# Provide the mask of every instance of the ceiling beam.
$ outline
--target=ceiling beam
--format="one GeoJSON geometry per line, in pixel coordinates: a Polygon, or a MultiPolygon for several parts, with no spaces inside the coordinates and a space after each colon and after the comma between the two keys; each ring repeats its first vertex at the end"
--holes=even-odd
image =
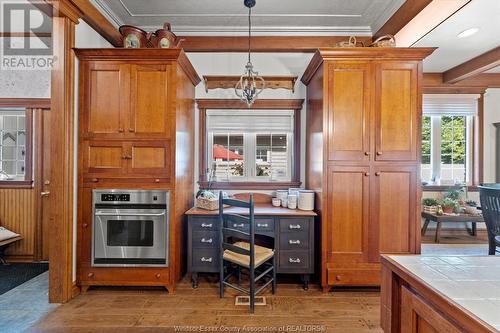
{"type": "Polygon", "coordinates": [[[443,73],[424,73],[423,78],[423,92],[429,94],[457,94],[480,93],[484,93],[485,90],[489,88],[500,88],[500,73],[485,73],[476,75],[476,76],[465,79],[454,84],[443,82],[443,73]]]}
{"type": "Polygon", "coordinates": [[[383,26],[374,34],[373,39],[389,34],[390,35],[395,35],[415,17],[428,5],[434,0],[406,0],[404,4],[395,12],[393,16],[389,18],[383,26]]]}
{"type": "MultiPolygon", "coordinates": [[[[347,41],[350,37],[342,36],[257,36],[252,37],[251,52],[291,52],[314,53],[318,48],[329,47],[334,47],[336,43],[343,41],[347,41]]],[[[185,39],[180,45],[186,52],[248,52],[248,37],[242,36],[180,36],[180,38],[185,39]]],[[[366,47],[372,41],[371,37],[356,37],[359,45],[361,41],[366,47]]]]}
{"type": "Polygon", "coordinates": [[[448,83],[455,83],[459,81],[463,80],[484,72],[495,67],[500,66],[500,46],[465,62],[457,66],[450,69],[443,73],[443,82],[448,83]]]}

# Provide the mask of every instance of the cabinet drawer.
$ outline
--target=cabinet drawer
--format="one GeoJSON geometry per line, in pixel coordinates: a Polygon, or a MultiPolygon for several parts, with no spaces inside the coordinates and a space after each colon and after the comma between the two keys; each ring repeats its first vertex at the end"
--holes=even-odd
{"type": "Polygon", "coordinates": [[[218,250],[214,249],[193,249],[192,258],[192,263],[191,263],[193,271],[207,271],[205,272],[218,271],[219,269],[219,255],[218,250]]]}
{"type": "Polygon", "coordinates": [[[279,258],[279,268],[282,269],[291,271],[296,270],[303,270],[309,268],[310,264],[309,253],[308,251],[295,251],[286,250],[280,251],[279,258]]]}
{"type": "Polygon", "coordinates": [[[359,286],[380,286],[380,270],[374,269],[327,269],[328,281],[328,285],[336,285],[359,286]]]}
{"type": "Polygon", "coordinates": [[[274,220],[270,218],[256,218],[255,221],[255,229],[257,233],[261,232],[273,232],[274,230],[274,220]]]}
{"type": "Polygon", "coordinates": [[[287,250],[305,250],[309,249],[309,234],[305,232],[290,232],[288,233],[284,233],[280,235],[280,249],[287,250]]]}
{"type": "Polygon", "coordinates": [[[219,237],[218,236],[218,231],[212,231],[200,230],[198,231],[193,231],[192,238],[192,245],[193,247],[204,248],[216,248],[219,246],[218,241],[219,237]]]}
{"type": "Polygon", "coordinates": [[[204,230],[213,231],[220,230],[218,226],[219,222],[218,218],[197,217],[192,217],[191,220],[191,225],[193,230],[204,230]]]}
{"type": "Polygon", "coordinates": [[[309,230],[309,220],[300,218],[287,218],[285,219],[280,219],[280,231],[283,232],[306,232],[306,234],[309,230]]]}

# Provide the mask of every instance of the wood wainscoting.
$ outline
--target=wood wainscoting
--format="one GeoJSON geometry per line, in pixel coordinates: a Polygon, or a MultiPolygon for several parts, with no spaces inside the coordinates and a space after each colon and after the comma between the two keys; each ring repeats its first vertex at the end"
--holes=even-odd
{"type": "Polygon", "coordinates": [[[35,232],[37,219],[35,205],[35,192],[33,188],[25,188],[0,189],[0,224],[8,229],[20,234],[24,237],[22,240],[11,245],[6,252],[7,260],[25,262],[33,261],[35,257],[35,232]]]}

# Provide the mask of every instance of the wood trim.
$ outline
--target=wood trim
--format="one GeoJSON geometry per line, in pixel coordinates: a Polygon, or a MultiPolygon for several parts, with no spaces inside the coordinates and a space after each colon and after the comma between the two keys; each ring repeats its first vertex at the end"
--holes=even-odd
{"type": "MultiPolygon", "coordinates": [[[[345,36],[252,36],[252,52],[291,52],[314,53],[318,48],[325,47],[332,47],[337,43],[349,39],[345,36]]],[[[187,52],[248,52],[248,38],[244,36],[178,36],[185,40],[179,45],[187,52]]],[[[372,41],[372,37],[360,36],[356,36],[358,42],[362,42],[365,45],[369,45],[372,41]]]]}
{"type": "MultiPolygon", "coordinates": [[[[451,185],[448,186],[444,185],[424,185],[426,186],[422,186],[422,191],[425,192],[442,192],[447,191],[453,188],[459,189],[460,187],[455,186],[451,185]]],[[[467,186],[467,191],[470,192],[479,192],[479,188],[475,185],[471,185],[473,186],[467,186]]]]}
{"type": "Polygon", "coordinates": [[[473,185],[478,185],[483,183],[484,175],[484,93],[481,93],[480,97],[478,100],[478,113],[474,120],[473,129],[473,144],[472,179],[473,185]]]}
{"type": "Polygon", "coordinates": [[[44,33],[44,32],[37,33],[29,32],[0,32],[0,38],[4,38],[19,37],[29,38],[33,37],[40,38],[48,37],[48,38],[52,37],[52,36],[51,32],[44,33]]]}
{"type": "Polygon", "coordinates": [[[74,105],[75,57],[72,50],[75,44],[75,22],[67,17],[53,17],[53,47],[54,55],[58,61],[54,63],[51,76],[51,95],[52,99],[51,112],[51,170],[50,189],[51,195],[48,200],[50,205],[50,218],[52,225],[52,238],[49,244],[49,260],[51,264],[49,278],[49,302],[56,303],[64,303],[71,299],[72,295],[73,244],[74,164],[74,129],[75,125],[74,112],[74,105]]]}
{"type": "Polygon", "coordinates": [[[12,107],[33,108],[50,109],[51,105],[51,101],[50,98],[0,98],[0,108],[5,107],[12,107]]]}
{"type": "Polygon", "coordinates": [[[443,73],[443,82],[448,83],[455,83],[491,69],[500,65],[500,46],[495,48],[478,56],[463,63],[450,69],[443,73]]]}
{"type": "Polygon", "coordinates": [[[43,162],[41,163],[43,159],[43,109],[37,109],[34,114],[35,124],[35,132],[37,136],[37,139],[34,144],[34,153],[36,164],[34,167],[34,184],[33,188],[35,196],[34,198],[36,225],[35,232],[35,243],[34,256],[36,260],[40,260],[42,257],[43,238],[42,217],[42,198],[40,197],[43,187],[43,162]]]}
{"type": "Polygon", "coordinates": [[[443,73],[424,73],[423,80],[424,90],[424,94],[483,94],[487,88],[500,88],[500,73],[483,73],[457,82],[453,84],[443,82],[443,73]]]}
{"type": "Polygon", "coordinates": [[[428,5],[433,1],[431,0],[407,0],[386,22],[374,35],[374,39],[382,36],[387,34],[394,35],[398,32],[405,26],[424,9],[428,5]]]}
{"type": "MultiPolygon", "coordinates": [[[[225,89],[234,89],[236,85],[240,79],[240,76],[226,76],[212,75],[210,76],[203,76],[203,81],[205,86],[205,90],[208,94],[209,89],[216,89],[220,88],[225,89]]],[[[298,76],[261,76],[265,81],[265,88],[268,89],[279,89],[279,88],[291,90],[292,94],[295,90],[295,84],[297,80],[298,76]]],[[[263,86],[260,81],[256,81],[257,85],[259,88],[263,86]]]]}
{"type": "MultiPolygon", "coordinates": [[[[212,183],[210,188],[217,189],[262,189],[267,188],[271,189],[297,187],[301,185],[300,178],[300,159],[301,127],[301,111],[304,99],[262,99],[256,100],[250,109],[275,109],[294,110],[294,117],[295,121],[294,128],[294,145],[293,149],[295,162],[292,168],[292,182],[228,182],[212,183]]],[[[199,143],[199,179],[198,184],[202,187],[208,187],[206,176],[208,168],[207,157],[206,111],[209,109],[249,109],[246,103],[236,99],[197,99],[196,101],[199,112],[199,143]]]]}
{"type": "Polygon", "coordinates": [[[72,298],[74,298],[81,294],[81,288],[76,284],[76,280],[75,282],[73,282],[72,286],[72,290],[71,294],[72,298]]]}

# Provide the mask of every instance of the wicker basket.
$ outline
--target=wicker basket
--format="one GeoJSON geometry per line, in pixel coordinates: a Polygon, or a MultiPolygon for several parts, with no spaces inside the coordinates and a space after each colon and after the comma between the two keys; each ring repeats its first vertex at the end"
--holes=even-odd
{"type": "Polygon", "coordinates": [[[423,211],[426,213],[432,214],[436,214],[438,211],[438,206],[426,206],[424,204],[423,208],[423,211]]]}
{"type": "Polygon", "coordinates": [[[213,198],[211,199],[203,198],[200,197],[196,199],[196,207],[204,209],[213,211],[214,210],[218,210],[219,206],[219,202],[218,198],[213,198]]]}
{"type": "Polygon", "coordinates": [[[396,47],[396,41],[394,36],[392,35],[384,35],[375,40],[372,44],[368,45],[371,47],[396,47]]]}

